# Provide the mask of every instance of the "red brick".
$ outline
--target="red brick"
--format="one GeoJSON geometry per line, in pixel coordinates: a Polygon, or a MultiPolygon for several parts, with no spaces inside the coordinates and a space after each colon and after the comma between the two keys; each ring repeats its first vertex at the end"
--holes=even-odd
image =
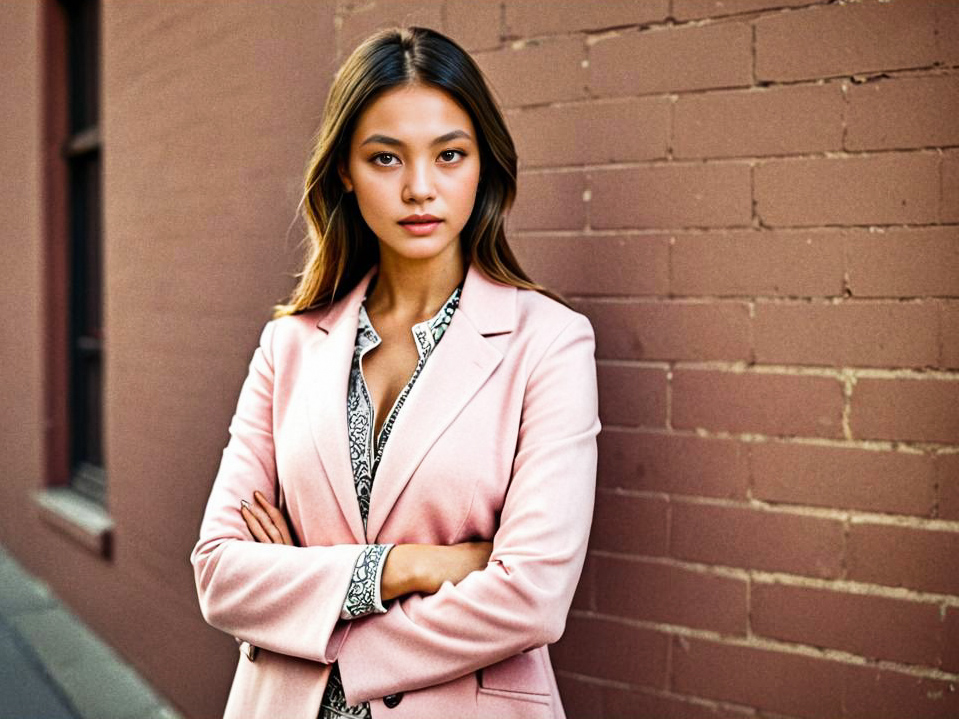
{"type": "Polygon", "coordinates": [[[587,74],[583,64],[587,56],[583,39],[574,38],[529,42],[519,49],[511,47],[489,52],[474,53],[473,57],[493,86],[503,106],[513,107],[584,98],[587,74]]]}
{"type": "Polygon", "coordinates": [[[494,0],[446,0],[445,8],[446,32],[469,52],[501,45],[501,10],[500,3],[494,0]]]}
{"type": "Polygon", "coordinates": [[[599,400],[601,421],[606,425],[661,427],[665,426],[666,416],[666,398],[667,382],[665,369],[618,365],[602,363],[598,365],[599,400]]]}
{"type": "Polygon", "coordinates": [[[585,175],[580,172],[546,172],[531,174],[520,174],[518,178],[518,186],[515,206],[508,216],[507,224],[507,232],[528,229],[534,230],[563,229],[582,230],[585,225],[586,208],[583,199],[585,188],[585,175]]]}
{"type": "Polygon", "coordinates": [[[769,502],[808,505],[925,516],[930,516],[935,502],[935,472],[930,455],[903,452],[866,450],[854,447],[834,447],[784,442],[764,442],[749,444],[753,497],[769,502]]]}
{"type": "Polygon", "coordinates": [[[952,2],[936,2],[935,5],[937,25],[937,56],[941,63],[948,66],[959,64],[959,4],[952,2]]]}
{"type": "Polygon", "coordinates": [[[940,518],[951,520],[959,520],[959,453],[937,455],[934,461],[936,469],[936,482],[939,494],[939,510],[938,514],[940,518]]]}
{"type": "Polygon", "coordinates": [[[666,295],[669,291],[669,235],[654,234],[615,236],[569,236],[536,234],[510,237],[510,244],[525,270],[536,280],[568,296],[666,295]]]}
{"type": "Polygon", "coordinates": [[[959,227],[931,227],[927,228],[891,228],[876,232],[853,230],[846,232],[844,243],[847,260],[849,288],[854,297],[884,297],[959,296],[959,227]]]}
{"type": "Polygon", "coordinates": [[[690,234],[677,234],[672,249],[671,292],[676,295],[815,296],[841,296],[843,292],[843,260],[842,233],[834,230],[766,230],[759,232],[749,230],[690,234]]]}
{"type": "Polygon", "coordinates": [[[845,225],[929,223],[938,221],[939,184],[936,154],[922,152],[892,153],[863,157],[783,159],[762,162],[754,169],[756,210],[765,225],[776,226],[845,225]]]}
{"type": "Polygon", "coordinates": [[[596,715],[597,711],[602,707],[603,699],[603,688],[599,685],[579,680],[559,670],[556,676],[564,711],[568,719],[587,719],[596,715]]]}
{"type": "Polygon", "coordinates": [[[941,197],[940,220],[944,222],[959,222],[959,150],[947,150],[942,153],[941,179],[942,191],[941,197]]]}
{"type": "Polygon", "coordinates": [[[746,580],[720,576],[647,561],[597,557],[596,562],[597,609],[600,613],[635,619],[710,630],[728,634],[745,635],[747,619],[746,580]]]}
{"type": "Polygon", "coordinates": [[[842,716],[842,674],[836,669],[842,666],[834,662],[775,651],[676,637],[672,647],[673,677],[672,690],[707,698],[735,702],[760,709],[815,719],[842,716]]]}
{"type": "Polygon", "coordinates": [[[601,358],[654,360],[660,359],[713,360],[748,359],[750,350],[749,341],[749,308],[745,303],[729,301],[662,301],[614,302],[579,301],[575,307],[592,318],[597,342],[597,356],[601,358]]]}
{"type": "Polygon", "coordinates": [[[946,671],[955,673],[959,672],[959,608],[951,606],[946,608],[943,633],[943,645],[942,668],[946,671]]]}
{"type": "Polygon", "coordinates": [[[706,158],[796,154],[842,149],[844,101],[840,83],[832,83],[820,86],[792,86],[680,96],[675,105],[673,151],[676,158],[706,158]]]}
{"type": "MultiPolygon", "coordinates": [[[[603,719],[754,719],[755,714],[748,710],[693,702],[681,697],[656,695],[623,688],[606,686],[603,692],[603,719]]],[[[570,719],[595,719],[599,716],[594,709],[589,712],[577,716],[566,712],[570,719]]]]}
{"type": "Polygon", "coordinates": [[[699,164],[667,164],[625,169],[594,171],[590,173],[591,197],[589,211],[590,225],[595,229],[748,226],[752,218],[752,205],[748,164],[731,162],[699,164]]]}
{"type": "Polygon", "coordinates": [[[942,344],[940,354],[939,366],[945,368],[959,368],[959,302],[953,301],[941,301],[940,306],[940,335],[942,344]]]}
{"type": "Polygon", "coordinates": [[[850,86],[847,91],[848,104],[845,146],[847,150],[859,150],[924,147],[959,144],[959,122],[954,121],[959,115],[959,75],[940,75],[936,76],[900,78],[850,86]]]}
{"type": "Polygon", "coordinates": [[[763,372],[731,372],[691,369],[677,369],[673,371],[672,390],[672,425],[677,428],[692,429],[702,428],[721,431],[842,438],[842,386],[838,379],[804,375],[775,374],[763,372]]]}
{"type": "Polygon", "coordinates": [[[669,554],[677,558],[710,564],[774,571],[827,578],[837,578],[842,570],[843,530],[842,523],[836,520],[736,507],[720,506],[673,501],[669,554]]]}
{"type": "Polygon", "coordinates": [[[661,433],[628,431],[605,428],[599,436],[599,460],[598,481],[601,486],[675,494],[738,499],[745,499],[748,480],[747,446],[735,440],[661,433]]]}
{"type": "Polygon", "coordinates": [[[953,443],[959,441],[959,382],[933,379],[897,379],[859,378],[852,391],[850,423],[853,436],[858,439],[875,439],[908,440],[953,443]]]}
{"type": "Polygon", "coordinates": [[[769,9],[774,11],[786,7],[797,7],[825,2],[828,0],[735,0],[731,2],[727,0],[673,0],[673,8],[672,15],[677,20],[684,20],[726,16],[733,14],[748,13],[769,9]]]}
{"type": "Polygon", "coordinates": [[[697,27],[679,27],[657,28],[640,32],[625,32],[599,41],[589,47],[589,88],[594,96],[637,95],[723,87],[750,86],[752,82],[751,28],[746,24],[728,22],[697,27]]]}
{"type": "Polygon", "coordinates": [[[876,719],[880,717],[894,717],[898,719],[955,719],[959,714],[959,692],[954,681],[930,679],[866,666],[845,665],[843,671],[845,716],[849,719],[876,719]]]}
{"type": "Polygon", "coordinates": [[[603,679],[664,688],[666,680],[668,637],[663,633],[603,619],[571,616],[567,623],[566,631],[562,639],[550,648],[554,665],[558,669],[603,679]]]}
{"type": "Polygon", "coordinates": [[[517,148],[521,168],[543,166],[595,164],[610,162],[629,162],[666,158],[670,128],[670,102],[668,98],[629,98],[607,102],[593,102],[530,108],[510,112],[506,117],[517,148]]]}
{"type": "Polygon", "coordinates": [[[870,595],[854,594],[824,589],[776,584],[753,583],[750,592],[750,626],[755,634],[786,641],[841,650],[872,659],[886,659],[936,667],[939,657],[942,626],[937,605],[870,595]]]}
{"type": "Polygon", "coordinates": [[[656,498],[641,498],[616,494],[602,490],[597,492],[595,513],[590,538],[590,549],[649,556],[662,556],[666,554],[667,544],[667,521],[668,501],[656,498]]]}
{"type": "Polygon", "coordinates": [[[947,594],[959,595],[959,532],[928,530],[908,527],[859,523],[851,524],[848,537],[847,556],[848,577],[853,580],[947,594]]]}
{"type": "Polygon", "coordinates": [[[340,13],[342,23],[337,31],[337,42],[338,56],[341,62],[364,39],[376,30],[396,25],[418,25],[442,29],[442,6],[438,3],[424,3],[417,0],[391,0],[387,2],[370,3],[355,9],[352,5],[347,11],[340,13]]]}
{"type": "Polygon", "coordinates": [[[551,0],[547,7],[539,0],[508,0],[505,5],[506,11],[506,23],[511,37],[522,37],[545,34],[561,34],[585,30],[596,30],[626,25],[641,24],[664,21],[669,14],[669,0],[648,0],[638,3],[633,0],[607,0],[602,3],[584,3],[579,0],[551,0]]]}
{"type": "Polygon", "coordinates": [[[797,12],[771,14],[754,22],[756,38],[756,77],[760,80],[788,81],[930,66],[937,58],[934,3],[891,3],[870,1],[815,7],[797,12]]]}
{"type": "Polygon", "coordinates": [[[879,367],[937,367],[939,351],[938,318],[939,307],[935,302],[863,301],[845,301],[838,303],[797,301],[793,302],[761,302],[756,305],[753,322],[756,362],[774,364],[879,367]]]}

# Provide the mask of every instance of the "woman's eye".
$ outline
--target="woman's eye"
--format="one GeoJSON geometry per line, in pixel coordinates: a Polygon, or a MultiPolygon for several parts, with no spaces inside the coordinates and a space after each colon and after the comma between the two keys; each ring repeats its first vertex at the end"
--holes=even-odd
{"type": "Polygon", "coordinates": [[[457,160],[457,155],[461,156],[465,156],[464,152],[457,150],[446,150],[440,153],[440,157],[450,162],[457,160]]]}
{"type": "Polygon", "coordinates": [[[391,166],[393,163],[386,163],[386,164],[378,162],[379,159],[384,158],[394,158],[395,156],[390,153],[380,153],[371,158],[373,163],[380,166],[391,166]]]}

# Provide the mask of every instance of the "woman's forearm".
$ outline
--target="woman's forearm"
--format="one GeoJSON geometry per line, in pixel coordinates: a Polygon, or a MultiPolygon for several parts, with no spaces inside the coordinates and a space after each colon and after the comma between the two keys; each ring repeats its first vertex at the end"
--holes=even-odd
{"type": "Polygon", "coordinates": [[[411,544],[401,544],[393,547],[387,556],[382,575],[381,584],[381,597],[384,602],[415,591],[419,591],[420,582],[417,576],[417,558],[421,545],[411,544]]]}
{"type": "Polygon", "coordinates": [[[488,562],[492,549],[492,542],[467,542],[448,546],[424,544],[401,544],[394,546],[388,555],[383,570],[381,585],[381,597],[384,602],[406,594],[417,592],[428,594],[435,593],[446,580],[456,584],[472,571],[482,570],[488,562]]]}

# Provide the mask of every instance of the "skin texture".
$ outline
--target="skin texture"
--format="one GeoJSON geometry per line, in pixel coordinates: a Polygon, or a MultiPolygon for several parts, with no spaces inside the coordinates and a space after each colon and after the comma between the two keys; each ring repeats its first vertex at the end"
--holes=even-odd
{"type": "MultiPolygon", "coordinates": [[[[370,103],[359,117],[349,144],[349,155],[337,170],[346,192],[355,192],[361,215],[379,240],[380,260],[377,281],[366,302],[367,313],[383,342],[364,356],[362,370],[373,400],[376,437],[392,405],[419,361],[411,326],[432,316],[464,278],[465,268],[459,236],[472,211],[480,178],[480,155],[475,128],[468,113],[443,89],[416,84],[389,89],[370,103]],[[427,236],[412,235],[399,222],[411,214],[430,214],[442,220],[435,230],[427,236]],[[366,142],[373,135],[396,139],[398,144],[380,139],[366,142]],[[437,143],[438,137],[459,132],[458,136],[437,143]]],[[[381,592],[384,601],[413,592],[435,593],[445,580],[456,584],[471,572],[485,568],[492,550],[492,542],[469,542],[449,546],[418,544],[397,545],[389,552],[382,577],[381,592]]],[[[239,509],[254,538],[260,542],[296,544],[281,512],[258,493],[239,509]]]]}
{"type": "Polygon", "coordinates": [[[390,89],[373,101],[359,117],[350,141],[348,161],[338,168],[346,191],[355,193],[362,216],[380,240],[381,273],[397,271],[418,274],[420,293],[403,293],[415,300],[430,283],[430,276],[421,274],[428,264],[435,270],[447,270],[459,253],[458,237],[473,209],[480,172],[480,159],[475,130],[469,114],[444,91],[434,87],[417,84],[390,89]],[[427,236],[412,236],[396,223],[410,214],[431,214],[443,220],[437,230],[427,236]],[[466,133],[469,137],[459,137],[433,144],[436,138],[454,131],[466,133]],[[403,144],[369,140],[375,134],[398,140],[403,144]]]}

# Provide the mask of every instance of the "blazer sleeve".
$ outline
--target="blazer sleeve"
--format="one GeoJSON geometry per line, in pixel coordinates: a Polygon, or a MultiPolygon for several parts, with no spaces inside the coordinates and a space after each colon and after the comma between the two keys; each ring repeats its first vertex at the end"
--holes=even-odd
{"type": "Polygon", "coordinates": [[[528,377],[512,475],[488,565],[454,585],[447,581],[434,595],[413,594],[391,603],[387,612],[357,620],[335,631],[326,661],[337,660],[349,704],[449,681],[527,650],[557,641],[564,631],[566,619],[583,566],[594,505],[597,453],[596,437],[599,427],[594,332],[586,317],[578,313],[555,338],[528,377]]]}
{"type": "Polygon", "coordinates": [[[277,504],[276,466],[273,436],[273,369],[272,340],[277,320],[271,320],[264,326],[239,395],[236,410],[229,427],[230,439],[225,447],[201,523],[199,538],[191,554],[201,613],[210,625],[267,650],[323,662],[328,651],[327,644],[337,623],[357,560],[366,545],[354,544],[301,547],[262,543],[253,540],[239,511],[241,498],[250,500],[257,489],[273,504],[277,504]]]}

